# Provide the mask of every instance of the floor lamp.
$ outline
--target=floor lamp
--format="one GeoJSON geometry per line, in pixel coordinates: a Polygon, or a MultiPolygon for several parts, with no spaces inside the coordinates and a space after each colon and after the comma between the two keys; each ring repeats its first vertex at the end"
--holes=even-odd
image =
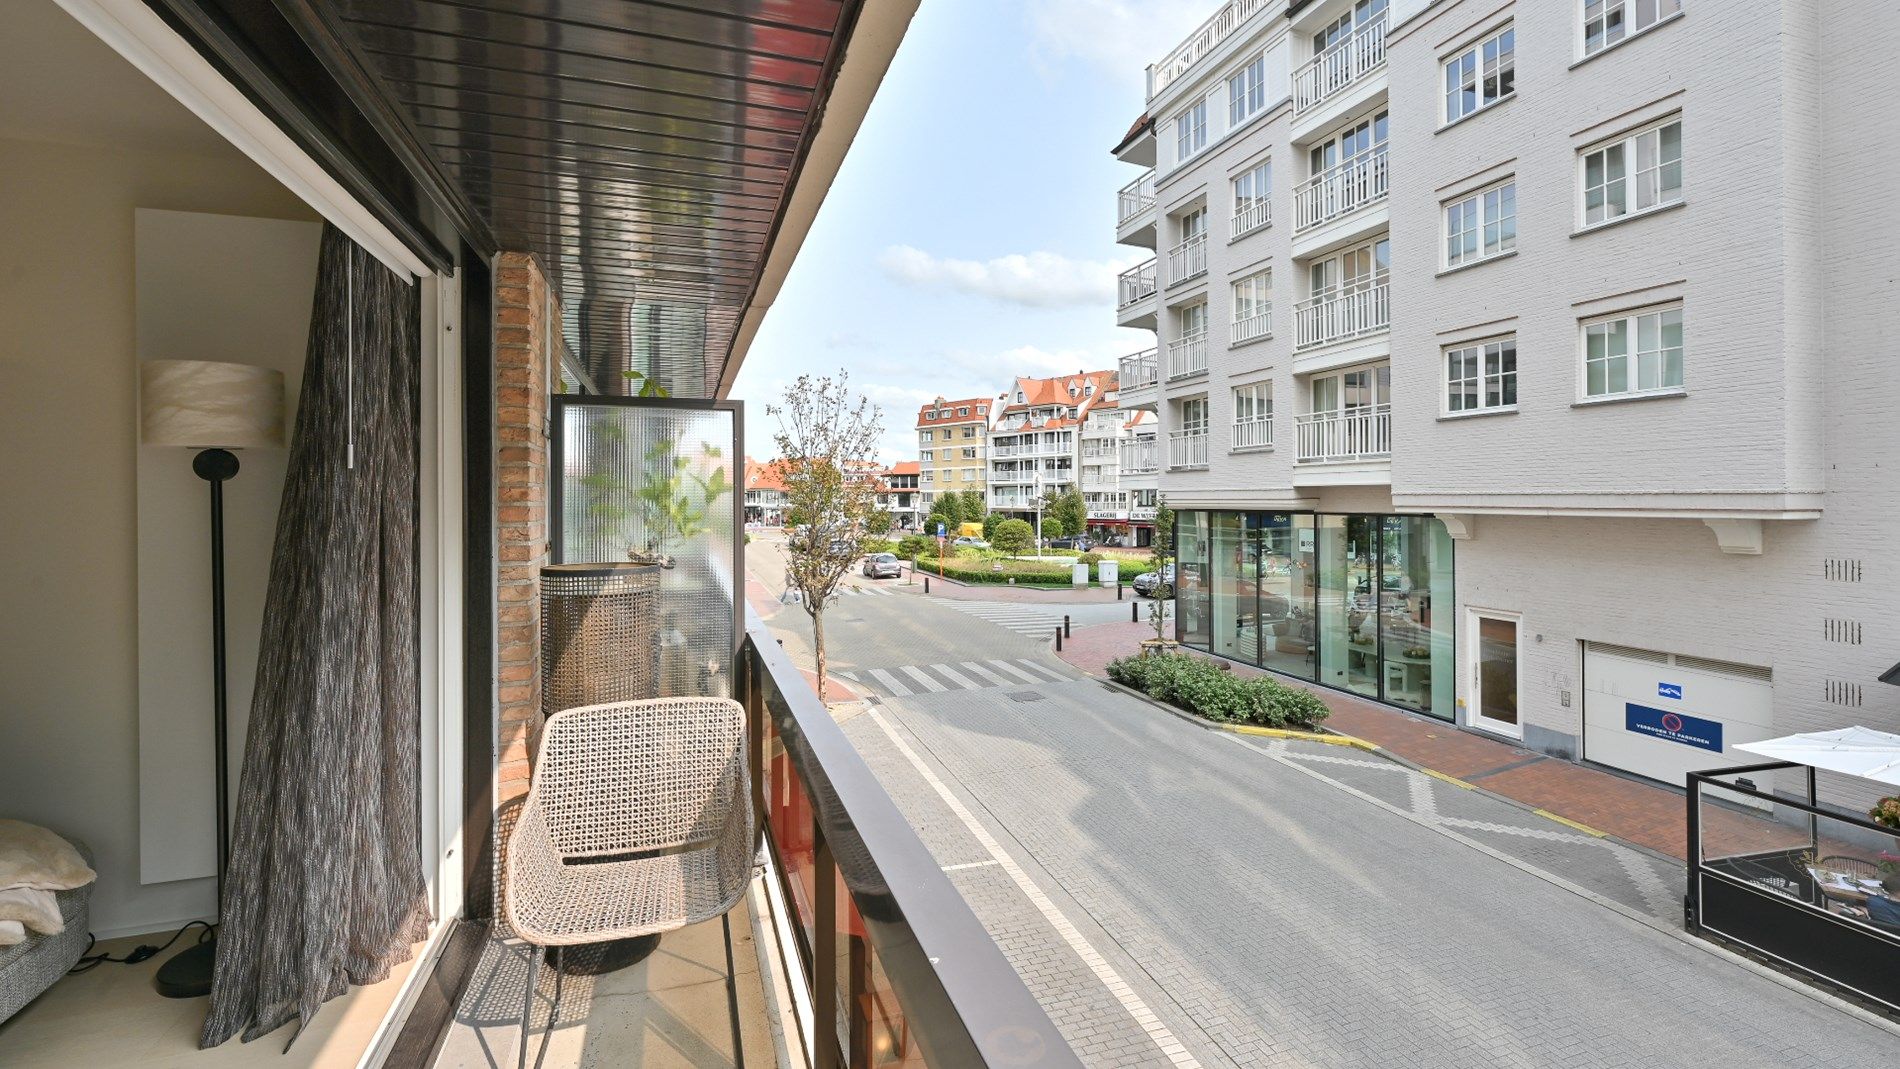
{"type": "MultiPolygon", "coordinates": [[[[141,444],[198,448],[192,463],[193,472],[209,484],[213,677],[213,721],[216,818],[216,870],[218,910],[222,910],[222,892],[229,850],[228,727],[224,581],[223,484],[240,470],[233,449],[282,447],[284,434],[284,377],[278,370],[242,364],[204,361],[156,360],[140,364],[141,444]]],[[[211,937],[176,954],[159,969],[155,981],[159,993],[170,998],[198,997],[210,993],[215,964],[216,929],[211,937]]]]}

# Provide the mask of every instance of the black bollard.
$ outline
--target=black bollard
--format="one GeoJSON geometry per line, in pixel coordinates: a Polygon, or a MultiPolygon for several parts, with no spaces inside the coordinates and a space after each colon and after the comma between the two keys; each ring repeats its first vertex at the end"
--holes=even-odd
{"type": "Polygon", "coordinates": [[[924,580],[924,594],[930,594],[930,580],[927,575],[924,580]]]}
{"type": "Polygon", "coordinates": [[[1118,602],[1123,600],[1123,585],[1118,578],[1117,589],[1117,598],[1118,602]]]}
{"type": "Polygon", "coordinates": [[[1062,651],[1063,647],[1063,629],[1060,627],[1055,627],[1055,649],[1058,653],[1062,651]]]}
{"type": "Polygon", "coordinates": [[[1131,603],[1131,622],[1139,623],[1139,603],[1131,603]]]}
{"type": "Polygon", "coordinates": [[[1069,637],[1072,635],[1071,626],[1071,617],[1066,613],[1063,618],[1063,631],[1064,637],[1069,637]]]}

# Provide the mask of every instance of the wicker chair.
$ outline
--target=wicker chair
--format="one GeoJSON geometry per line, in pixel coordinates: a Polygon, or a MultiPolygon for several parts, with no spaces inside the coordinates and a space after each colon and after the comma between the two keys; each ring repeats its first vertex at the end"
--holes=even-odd
{"type": "Polygon", "coordinates": [[[534,946],[523,1005],[521,1063],[525,1065],[532,1006],[540,975],[540,947],[555,947],[556,984],[549,1030],[559,1018],[561,948],[664,933],[721,916],[736,904],[753,873],[754,845],[744,710],[737,702],[717,698],[665,698],[572,708],[550,716],[541,735],[531,789],[506,849],[505,913],[516,934],[534,946]]]}

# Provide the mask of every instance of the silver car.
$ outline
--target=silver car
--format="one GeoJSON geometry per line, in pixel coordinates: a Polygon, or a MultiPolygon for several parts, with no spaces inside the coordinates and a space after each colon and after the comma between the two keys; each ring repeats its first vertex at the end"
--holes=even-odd
{"type": "Polygon", "coordinates": [[[874,579],[885,578],[897,578],[901,576],[901,565],[895,553],[884,552],[871,554],[865,558],[861,568],[863,576],[874,579]]]}

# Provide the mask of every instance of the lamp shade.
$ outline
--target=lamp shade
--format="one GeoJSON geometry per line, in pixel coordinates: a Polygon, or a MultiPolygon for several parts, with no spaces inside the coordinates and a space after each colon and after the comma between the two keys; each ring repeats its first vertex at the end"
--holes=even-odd
{"type": "Polygon", "coordinates": [[[284,437],[284,376],[279,370],[237,363],[179,360],[155,360],[141,363],[141,444],[225,449],[282,447],[284,437]]]}

